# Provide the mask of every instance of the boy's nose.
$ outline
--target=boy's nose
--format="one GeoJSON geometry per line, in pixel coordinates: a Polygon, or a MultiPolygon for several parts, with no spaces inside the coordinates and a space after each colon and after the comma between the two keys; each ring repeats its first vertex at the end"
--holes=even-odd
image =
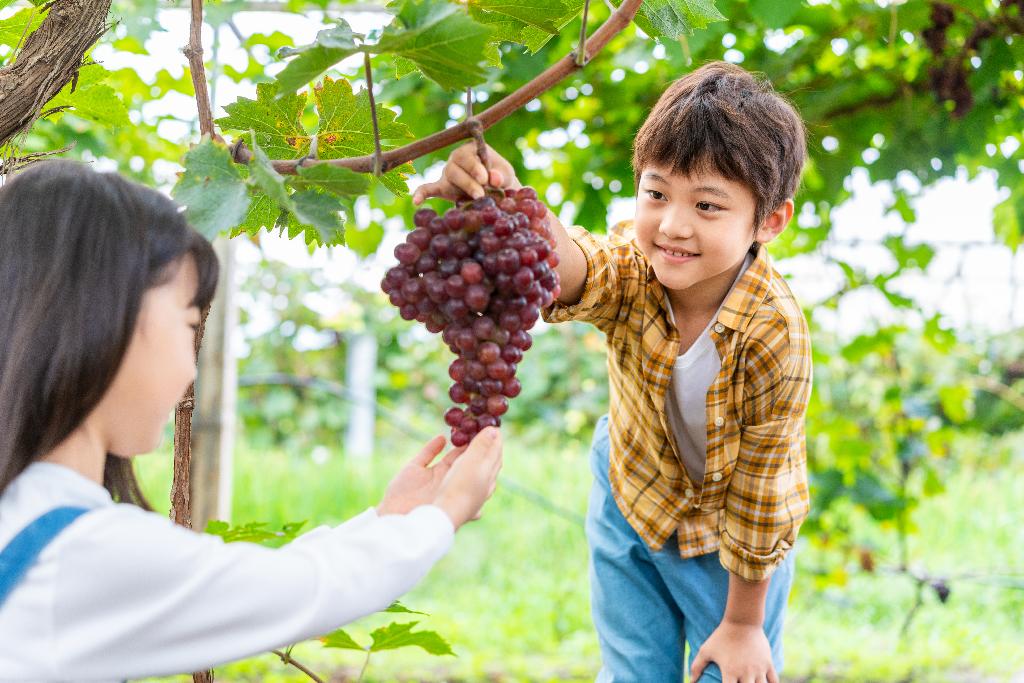
{"type": "Polygon", "coordinates": [[[694,233],[693,227],[690,221],[687,217],[678,213],[672,212],[665,217],[660,226],[660,231],[667,237],[674,240],[685,239],[691,237],[694,233]]]}

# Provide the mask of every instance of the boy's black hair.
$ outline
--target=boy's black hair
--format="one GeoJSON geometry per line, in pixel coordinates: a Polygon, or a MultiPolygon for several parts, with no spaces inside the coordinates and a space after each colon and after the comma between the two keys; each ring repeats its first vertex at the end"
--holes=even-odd
{"type": "Polygon", "coordinates": [[[648,165],[664,165],[683,175],[711,171],[748,186],[756,198],[754,228],[759,227],[767,216],[797,191],[806,154],[805,127],[794,107],[775,91],[770,82],[730,63],[712,61],[671,84],[661,96],[635,138],[633,160],[635,187],[639,188],[640,175],[648,165]]]}
{"type": "MultiPolygon", "coordinates": [[[[0,187],[0,492],[30,464],[64,441],[87,417],[110,387],[131,340],[146,289],[168,282],[185,256],[193,257],[200,281],[194,303],[204,310],[213,298],[219,271],[217,258],[209,242],[188,225],[178,205],[162,194],[113,174],[96,172],[83,163],[59,160],[37,163],[0,187]]],[[[148,507],[128,459],[107,454],[103,483],[117,500],[148,507]]]]}

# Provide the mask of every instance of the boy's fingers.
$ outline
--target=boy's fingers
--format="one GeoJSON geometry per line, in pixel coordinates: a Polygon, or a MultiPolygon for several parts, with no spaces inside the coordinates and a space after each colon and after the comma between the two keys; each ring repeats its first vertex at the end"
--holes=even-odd
{"type": "Polygon", "coordinates": [[[443,172],[446,179],[453,186],[460,189],[472,198],[478,198],[484,196],[484,188],[461,167],[450,164],[445,167],[443,172]]]}
{"type": "Polygon", "coordinates": [[[499,188],[504,186],[504,178],[502,173],[498,170],[492,169],[490,172],[490,184],[495,187],[499,187],[499,188]]]}
{"type": "Polygon", "coordinates": [[[768,670],[766,678],[768,683],[779,683],[779,679],[777,674],[773,666],[768,670]]]}

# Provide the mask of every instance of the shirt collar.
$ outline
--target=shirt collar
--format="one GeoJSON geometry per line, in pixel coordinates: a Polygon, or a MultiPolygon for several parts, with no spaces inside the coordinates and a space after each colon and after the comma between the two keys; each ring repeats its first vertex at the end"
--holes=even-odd
{"type": "Polygon", "coordinates": [[[758,308],[765,299],[772,285],[773,271],[771,259],[764,245],[760,245],[752,262],[726,298],[718,313],[717,321],[726,327],[742,333],[758,308]]]}

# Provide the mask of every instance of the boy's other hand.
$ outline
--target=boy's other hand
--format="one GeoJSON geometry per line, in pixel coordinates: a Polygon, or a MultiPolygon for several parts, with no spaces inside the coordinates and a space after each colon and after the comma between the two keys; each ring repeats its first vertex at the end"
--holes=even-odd
{"type": "Polygon", "coordinates": [[[484,186],[489,184],[495,187],[517,189],[521,186],[510,163],[496,152],[488,145],[486,149],[490,168],[490,176],[478,157],[475,141],[471,141],[455,149],[450,156],[438,181],[422,184],[413,194],[413,205],[418,205],[430,197],[439,197],[453,202],[482,197],[485,193],[484,186]]]}
{"type": "Polygon", "coordinates": [[[771,648],[762,626],[723,621],[704,643],[694,659],[691,669],[691,681],[700,683],[702,674],[709,663],[714,662],[720,668],[723,683],[780,683],[772,662],[771,648]]]}

